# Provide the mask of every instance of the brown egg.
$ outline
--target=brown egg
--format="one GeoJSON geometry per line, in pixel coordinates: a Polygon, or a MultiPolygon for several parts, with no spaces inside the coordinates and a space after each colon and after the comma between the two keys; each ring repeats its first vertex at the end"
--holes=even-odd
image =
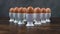
{"type": "Polygon", "coordinates": [[[49,13],[51,13],[51,9],[50,8],[46,8],[46,12],[49,13]]]}
{"type": "Polygon", "coordinates": [[[34,13],[34,11],[33,6],[32,8],[31,6],[27,8],[27,13],[34,13]]]}
{"type": "Polygon", "coordinates": [[[38,12],[37,11],[37,8],[34,8],[34,13],[38,12]]]}
{"type": "Polygon", "coordinates": [[[18,7],[15,7],[13,11],[14,13],[18,13],[18,7]]]}
{"type": "Polygon", "coordinates": [[[23,8],[24,7],[21,7],[18,9],[18,13],[23,13],[23,10],[22,12],[23,8]]]}
{"type": "Polygon", "coordinates": [[[40,10],[40,13],[42,13],[41,7],[39,10],[40,10]]]}
{"type": "Polygon", "coordinates": [[[13,12],[13,9],[15,8],[10,8],[9,12],[13,12]]]}
{"type": "Polygon", "coordinates": [[[28,9],[24,7],[22,10],[23,13],[26,13],[27,10],[28,9]]]}
{"type": "Polygon", "coordinates": [[[41,8],[41,12],[44,13],[46,13],[46,9],[45,8],[41,8]]]}
{"type": "Polygon", "coordinates": [[[43,13],[43,11],[40,7],[40,13],[43,13]]]}
{"type": "Polygon", "coordinates": [[[34,13],[41,13],[40,8],[38,7],[34,9],[34,13]]]}

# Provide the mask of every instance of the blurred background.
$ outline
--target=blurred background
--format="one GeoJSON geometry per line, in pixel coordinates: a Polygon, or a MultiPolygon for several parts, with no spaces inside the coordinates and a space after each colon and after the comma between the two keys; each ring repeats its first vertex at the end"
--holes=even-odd
{"type": "Polygon", "coordinates": [[[8,15],[9,11],[9,8],[18,6],[18,7],[22,6],[23,7],[33,6],[34,7],[39,7],[43,8],[43,7],[47,8],[48,7],[52,9],[52,17],[60,17],[60,3],[59,5],[60,1],[60,0],[0,0],[0,17],[9,17],[9,13],[8,15]]]}

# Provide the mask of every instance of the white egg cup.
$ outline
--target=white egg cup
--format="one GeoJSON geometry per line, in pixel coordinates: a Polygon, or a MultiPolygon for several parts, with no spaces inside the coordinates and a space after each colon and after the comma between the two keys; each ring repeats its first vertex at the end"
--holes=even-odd
{"type": "Polygon", "coordinates": [[[10,18],[9,22],[13,22],[15,20],[10,18]]]}
{"type": "Polygon", "coordinates": [[[45,13],[41,13],[40,15],[41,23],[46,23],[45,13]]]}
{"type": "Polygon", "coordinates": [[[20,25],[21,24],[25,24],[23,21],[24,17],[23,19],[23,13],[18,13],[18,22],[19,20],[18,24],[20,25]]]}
{"type": "Polygon", "coordinates": [[[46,22],[51,22],[50,19],[46,19],[46,22]]]}
{"type": "Polygon", "coordinates": [[[10,18],[9,22],[14,22],[13,15],[14,14],[9,12],[9,16],[10,18]]]}
{"type": "Polygon", "coordinates": [[[46,22],[52,22],[50,21],[51,13],[46,13],[46,22]]]}
{"type": "Polygon", "coordinates": [[[18,23],[17,17],[17,13],[13,13],[14,21],[14,23],[18,23]]]}
{"type": "Polygon", "coordinates": [[[35,23],[33,24],[37,25],[41,25],[40,18],[40,14],[34,14],[34,17],[35,23]]]}
{"type": "Polygon", "coordinates": [[[26,26],[34,26],[33,22],[34,18],[33,19],[33,14],[26,14],[26,18],[27,22],[26,26]]]}
{"type": "Polygon", "coordinates": [[[26,13],[23,13],[23,22],[26,22],[26,13]]]}

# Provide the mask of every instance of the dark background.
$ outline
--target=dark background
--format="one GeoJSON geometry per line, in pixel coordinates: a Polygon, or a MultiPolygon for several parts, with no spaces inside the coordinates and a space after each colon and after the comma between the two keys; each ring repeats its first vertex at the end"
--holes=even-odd
{"type": "Polygon", "coordinates": [[[0,0],[0,17],[9,17],[9,13],[8,15],[9,11],[9,8],[18,6],[19,8],[21,6],[26,7],[30,6],[37,7],[42,7],[40,8],[44,7],[47,8],[48,7],[52,9],[52,17],[60,17],[60,0],[0,0]]]}

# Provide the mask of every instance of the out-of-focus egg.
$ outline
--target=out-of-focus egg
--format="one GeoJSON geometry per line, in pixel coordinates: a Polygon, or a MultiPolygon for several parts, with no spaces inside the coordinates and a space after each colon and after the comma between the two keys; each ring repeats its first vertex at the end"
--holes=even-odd
{"type": "Polygon", "coordinates": [[[45,8],[41,8],[42,13],[46,13],[46,9],[45,8]]]}
{"type": "Polygon", "coordinates": [[[26,13],[27,10],[28,9],[24,7],[22,10],[23,13],[26,13]]]}
{"type": "Polygon", "coordinates": [[[18,7],[15,7],[13,11],[14,13],[18,13],[18,7]]]}
{"type": "Polygon", "coordinates": [[[38,7],[34,9],[35,14],[36,13],[40,13],[40,8],[38,7]]]}
{"type": "Polygon", "coordinates": [[[13,9],[15,8],[10,8],[9,12],[12,12],[13,14],[13,9]]]}
{"type": "Polygon", "coordinates": [[[46,12],[49,13],[51,13],[51,9],[50,8],[46,8],[46,12]]]}
{"type": "Polygon", "coordinates": [[[21,8],[18,8],[18,13],[22,13],[22,11],[23,7],[19,7],[21,8]]]}
{"type": "Polygon", "coordinates": [[[27,13],[34,13],[34,11],[33,6],[32,8],[31,6],[27,8],[27,13]]]}

